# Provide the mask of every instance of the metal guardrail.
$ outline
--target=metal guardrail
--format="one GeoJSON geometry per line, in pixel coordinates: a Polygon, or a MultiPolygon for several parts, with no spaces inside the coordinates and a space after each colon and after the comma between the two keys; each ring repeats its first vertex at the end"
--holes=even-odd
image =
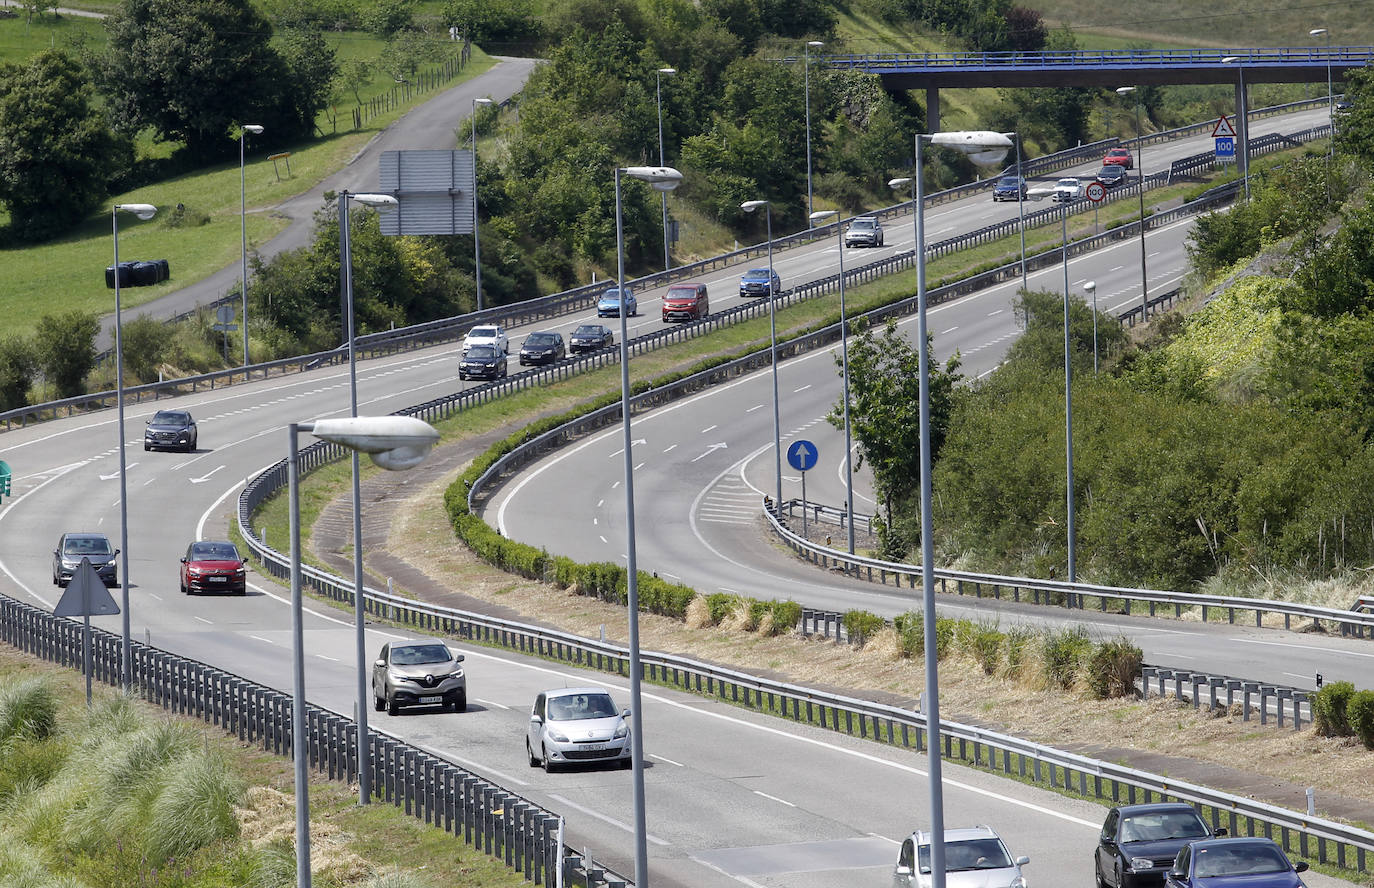
{"type": "MultiPolygon", "coordinates": [[[[575,875],[587,862],[559,845],[561,817],[486,779],[418,748],[377,732],[369,732],[372,782],[377,798],[460,839],[476,850],[500,859],[535,885],[562,885],[558,870],[575,875]]],[[[142,698],[176,714],[197,718],[265,751],[293,758],[292,696],[211,666],[131,640],[132,666],[129,685],[142,698]]],[[[0,640],[31,656],[80,671],[83,663],[83,626],[0,594],[0,640]]],[[[309,768],[333,781],[355,782],[358,776],[357,725],[349,718],[307,703],[306,732],[309,768]]],[[[93,627],[91,642],[92,678],[112,687],[120,685],[121,637],[93,627]]],[[[604,879],[591,885],[624,886],[621,878],[604,879]]]]}
{"type": "MultiPolygon", "coordinates": [[[[355,337],[355,347],[360,358],[373,358],[457,341],[473,326],[492,323],[517,325],[587,310],[610,283],[600,282],[515,304],[492,307],[483,311],[355,337]]],[[[124,388],[125,399],[133,403],[177,396],[291,372],[298,372],[346,362],[348,353],[342,348],[171,380],[124,388]]],[[[116,391],[107,390],[0,412],[4,430],[88,410],[114,407],[116,391]]],[[[634,280],[635,287],[659,286],[744,260],[767,255],[767,242],[634,280]]],[[[1110,139],[1022,162],[1037,173],[1065,167],[1110,145],[1134,143],[1110,139]]],[[[993,188],[995,177],[925,196],[928,207],[993,188]]],[[[774,239],[773,244],[778,251],[834,235],[835,223],[774,239]]],[[[1143,143],[1168,140],[1201,131],[1213,124],[1209,121],[1146,136],[1143,143]]],[[[888,219],[910,212],[910,201],[862,214],[888,219]]],[[[1316,101],[1308,100],[1251,113],[1257,118],[1266,112],[1285,113],[1316,101]]],[[[992,239],[991,227],[963,236],[973,245],[992,239]]],[[[1136,191],[1118,188],[1109,193],[1109,199],[1119,199],[1136,191]]],[[[238,303],[236,295],[209,304],[238,303]]],[[[946,241],[957,249],[960,237],[946,241]]],[[[1044,219],[1032,213],[1027,222],[1044,219]]],[[[943,246],[936,243],[927,249],[938,250],[943,246]]]]}
{"type": "MultiPolygon", "coordinates": [[[[1163,800],[1185,801],[1199,807],[1215,826],[1226,826],[1233,835],[1260,834],[1274,838],[1288,851],[1316,857],[1321,862],[1369,873],[1374,833],[1200,786],[1090,758],[977,727],[941,720],[942,755],[973,766],[1111,803],[1163,800]]],[[[644,680],[807,724],[919,752],[927,750],[924,716],[903,708],[763,678],[687,658],[640,651],[644,680]]],[[[556,631],[447,608],[365,588],[364,609],[374,616],[423,630],[581,666],[626,675],[629,666],[628,649],[556,631]]],[[[306,567],[303,581],[316,593],[347,604],[353,601],[352,581],[306,567]]],[[[268,572],[281,577],[290,570],[286,557],[253,538],[241,500],[240,529],[268,572]]]]}
{"type": "Polygon", "coordinates": [[[1182,703],[1190,700],[1195,710],[1202,708],[1203,692],[1206,688],[1209,710],[1215,710],[1223,706],[1229,709],[1237,703],[1236,696],[1240,697],[1242,721],[1249,721],[1252,713],[1251,698],[1253,694],[1259,701],[1258,710],[1260,725],[1267,725],[1270,713],[1269,703],[1272,699],[1278,727],[1285,727],[1285,706],[1291,714],[1288,720],[1294,731],[1302,730],[1304,714],[1310,719],[1310,693],[1304,689],[1188,670],[1145,666],[1141,670],[1141,691],[1143,699],[1149,699],[1152,682],[1157,685],[1159,697],[1167,696],[1166,685],[1172,681],[1174,699],[1182,703]],[[1224,691],[1224,703],[1220,695],[1218,691],[1224,691]],[[1185,686],[1191,689],[1185,697],[1185,686]]]}
{"type": "MultiPolygon", "coordinates": [[[[1120,602],[1123,614],[1131,614],[1133,603],[1147,604],[1150,616],[1155,616],[1159,608],[1172,609],[1179,618],[1185,609],[1200,609],[1203,622],[1207,622],[1212,611],[1225,611],[1228,623],[1235,624],[1237,612],[1253,612],[1256,626],[1262,628],[1264,615],[1282,616],[1285,629],[1291,629],[1292,618],[1311,620],[1314,625],[1337,625],[1342,635],[1364,638],[1367,632],[1374,638],[1374,614],[1296,603],[1195,593],[1184,593],[958,571],[936,568],[934,572],[942,593],[948,593],[951,583],[956,594],[1001,598],[1004,592],[1014,601],[1023,601],[1023,596],[1037,604],[1055,604],[1066,608],[1086,610],[1091,599],[1096,601],[1102,613],[1108,613],[1108,601],[1120,602]]],[[[914,588],[923,573],[919,565],[883,561],[816,544],[790,531],[771,511],[763,510],[773,530],[783,542],[807,560],[826,568],[837,568],[854,577],[886,585],[889,581],[914,588]]]]}
{"type": "Polygon", "coordinates": [[[1015,67],[1046,65],[1059,68],[1079,66],[1097,68],[1108,66],[1132,69],[1143,67],[1207,65],[1222,65],[1225,57],[1240,56],[1249,64],[1296,64],[1305,65],[1350,64],[1362,65],[1374,60],[1374,47],[1362,46],[1329,47],[1307,46],[1263,48],[1136,49],[1108,50],[899,53],[875,53],[820,56],[817,61],[825,67],[837,69],[866,69],[877,66],[886,68],[1015,67]]]}

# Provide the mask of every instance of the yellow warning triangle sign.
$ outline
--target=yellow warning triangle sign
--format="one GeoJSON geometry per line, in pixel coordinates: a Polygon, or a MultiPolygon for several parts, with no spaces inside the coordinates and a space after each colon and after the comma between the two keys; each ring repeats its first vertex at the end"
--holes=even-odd
{"type": "Polygon", "coordinates": [[[1217,122],[1213,131],[1213,137],[1236,137],[1236,132],[1228,117],[1222,116],[1217,122]]]}

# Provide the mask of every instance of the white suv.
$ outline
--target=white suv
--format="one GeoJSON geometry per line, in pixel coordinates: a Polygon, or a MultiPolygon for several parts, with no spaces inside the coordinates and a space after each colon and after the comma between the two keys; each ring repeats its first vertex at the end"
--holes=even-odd
{"type": "MultiPolygon", "coordinates": [[[[1020,867],[1029,863],[1029,858],[1024,856],[1013,859],[997,833],[988,826],[980,825],[969,828],[944,830],[944,851],[947,888],[1027,888],[1020,867]]],[[[903,842],[894,874],[893,888],[928,888],[932,885],[929,834],[918,830],[903,842]]]]}
{"type": "Polygon", "coordinates": [[[509,343],[507,335],[500,325],[484,325],[474,327],[467,333],[462,344],[461,352],[465,355],[472,345],[489,345],[498,348],[505,354],[509,354],[509,343]]]}
{"type": "Polygon", "coordinates": [[[847,247],[867,246],[872,247],[882,247],[884,243],[884,233],[882,225],[876,217],[870,216],[863,216],[852,219],[844,235],[844,242],[847,247]]]}

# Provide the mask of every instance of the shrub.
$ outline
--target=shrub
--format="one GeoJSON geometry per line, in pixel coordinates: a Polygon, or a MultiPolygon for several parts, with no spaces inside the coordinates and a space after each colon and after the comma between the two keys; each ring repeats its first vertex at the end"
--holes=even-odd
{"type": "Polygon", "coordinates": [[[1347,713],[1350,727],[1353,732],[1360,740],[1366,749],[1374,750],[1374,691],[1368,690],[1361,690],[1351,696],[1347,706],[1347,713]]]}
{"type": "Polygon", "coordinates": [[[1349,704],[1355,692],[1352,682],[1338,681],[1326,684],[1310,697],[1310,706],[1315,730],[1318,735],[1328,737],[1349,736],[1354,733],[1349,717],[1349,704]]]}
{"type": "Polygon", "coordinates": [[[711,625],[719,625],[733,610],[737,596],[726,593],[714,593],[705,597],[711,622],[711,625]]]}
{"type": "Polygon", "coordinates": [[[1002,671],[1004,675],[1010,678],[1020,678],[1024,676],[1028,661],[1028,653],[1036,634],[1031,630],[1024,627],[1015,627],[1005,634],[1003,646],[1004,652],[1002,671]]]}
{"type": "Polygon", "coordinates": [[[1128,696],[1133,693],[1135,677],[1139,674],[1143,658],[1141,649],[1123,637],[1096,646],[1089,657],[1087,664],[1088,689],[1094,698],[1103,699],[1128,696]]]}
{"type": "Polygon", "coordinates": [[[923,614],[918,612],[909,612],[893,618],[893,626],[898,636],[899,650],[901,656],[909,658],[921,657],[924,653],[924,627],[923,614]]]}
{"type": "Polygon", "coordinates": [[[991,676],[996,674],[1001,661],[1002,650],[1006,636],[994,626],[966,621],[960,634],[959,644],[961,648],[969,653],[979,664],[985,675],[991,676]]]}
{"type": "Polygon", "coordinates": [[[843,617],[843,624],[848,636],[850,643],[861,648],[866,640],[887,625],[886,621],[880,616],[864,611],[852,610],[845,613],[843,617]]]}
{"type": "Polygon", "coordinates": [[[802,605],[789,600],[780,601],[774,600],[769,602],[769,606],[772,616],[772,626],[770,634],[778,635],[790,632],[798,626],[802,615],[802,605]]]}
{"type": "Polygon", "coordinates": [[[52,736],[56,730],[58,705],[52,688],[42,679],[29,679],[12,684],[0,691],[0,746],[19,739],[43,740],[52,736]]]}
{"type": "Polygon", "coordinates": [[[1073,687],[1080,666],[1092,651],[1092,643],[1083,629],[1078,626],[1046,634],[1043,639],[1043,650],[1046,678],[1051,686],[1058,689],[1066,690],[1073,687]]]}

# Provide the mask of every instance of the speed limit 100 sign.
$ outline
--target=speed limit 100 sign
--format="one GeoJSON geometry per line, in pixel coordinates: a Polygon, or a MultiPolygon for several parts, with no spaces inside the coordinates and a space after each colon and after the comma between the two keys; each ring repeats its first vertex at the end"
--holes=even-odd
{"type": "Polygon", "coordinates": [[[1099,182],[1093,182],[1088,184],[1085,190],[1085,196],[1090,200],[1094,202],[1100,202],[1105,198],[1106,190],[1105,186],[1099,182]]]}

